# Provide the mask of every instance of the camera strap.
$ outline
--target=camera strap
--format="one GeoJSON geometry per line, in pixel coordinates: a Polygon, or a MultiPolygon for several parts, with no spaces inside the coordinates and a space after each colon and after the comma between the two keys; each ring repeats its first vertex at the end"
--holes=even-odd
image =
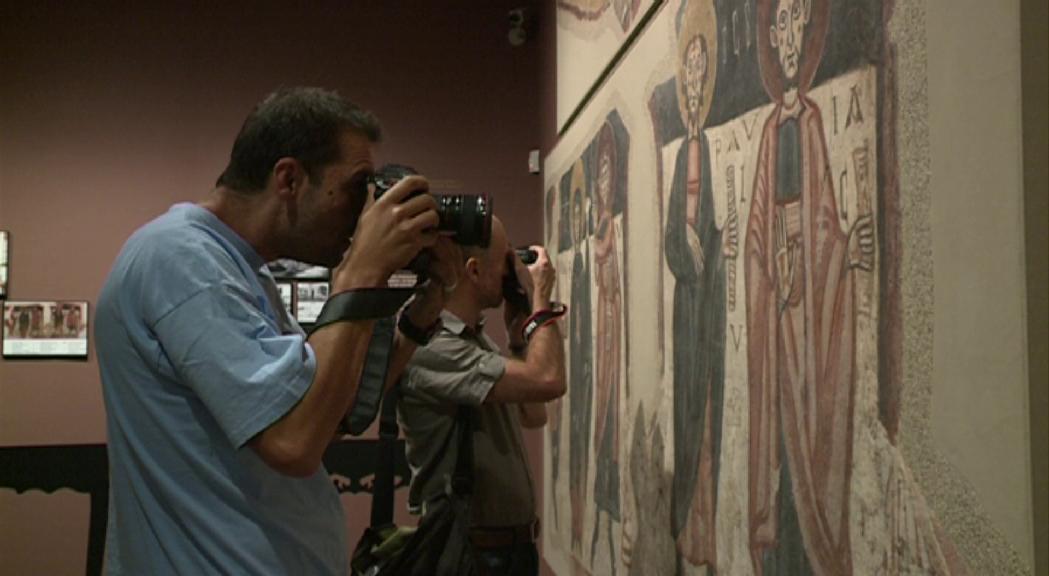
{"type": "Polygon", "coordinates": [[[329,324],[342,321],[370,320],[391,317],[395,314],[413,294],[414,290],[410,288],[366,288],[342,291],[332,296],[327,300],[310,331],[312,333],[329,324]]]}
{"type": "Polygon", "coordinates": [[[351,435],[360,435],[370,426],[379,410],[385,385],[391,353],[395,340],[396,327],[393,316],[415,292],[410,288],[370,288],[344,291],[334,295],[327,300],[310,332],[312,333],[329,324],[344,321],[375,320],[373,331],[364,361],[356,399],[350,411],[344,416],[343,425],[351,435]]]}
{"type": "Polygon", "coordinates": [[[357,436],[365,432],[375,419],[381,403],[389,366],[391,354],[394,345],[396,328],[392,316],[376,320],[365,358],[355,401],[350,411],[344,416],[343,425],[351,435],[357,436]]]}

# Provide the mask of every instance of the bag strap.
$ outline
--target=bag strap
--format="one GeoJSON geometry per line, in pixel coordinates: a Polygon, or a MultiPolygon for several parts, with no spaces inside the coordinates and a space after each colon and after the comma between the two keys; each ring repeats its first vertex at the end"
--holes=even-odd
{"type": "Polygon", "coordinates": [[[460,496],[469,496],[473,491],[473,445],[472,436],[474,424],[473,420],[475,410],[468,405],[461,404],[458,409],[456,420],[456,432],[458,436],[458,447],[456,465],[451,488],[453,493],[460,496]]]}
{"type": "Polygon", "coordinates": [[[373,488],[373,496],[371,512],[371,527],[377,527],[392,523],[394,514],[394,471],[396,454],[395,450],[398,446],[399,427],[396,418],[396,408],[398,396],[398,387],[394,386],[385,396],[382,402],[380,421],[378,448],[376,454],[376,465],[373,488]]]}
{"type": "MultiPolygon", "coordinates": [[[[371,513],[371,527],[379,527],[393,523],[394,513],[394,468],[398,446],[399,428],[396,416],[396,407],[400,396],[399,381],[384,397],[382,404],[371,513]]],[[[457,495],[465,497],[473,493],[473,444],[472,440],[474,409],[466,405],[460,405],[457,412],[455,432],[457,436],[458,448],[456,464],[450,488],[457,495]]]]}

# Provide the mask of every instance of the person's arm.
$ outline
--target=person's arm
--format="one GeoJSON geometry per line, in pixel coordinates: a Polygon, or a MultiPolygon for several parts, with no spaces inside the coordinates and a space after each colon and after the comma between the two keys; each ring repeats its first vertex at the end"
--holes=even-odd
{"type": "MultiPolygon", "coordinates": [[[[298,403],[283,416],[252,439],[248,443],[268,465],[284,474],[301,477],[313,474],[320,465],[323,454],[343,417],[352,408],[375,320],[334,322],[312,333],[308,341],[316,356],[316,371],[310,387],[298,403]]],[[[426,187],[425,179],[410,176],[394,186],[377,201],[371,200],[362,215],[351,248],[333,274],[333,294],[348,290],[384,285],[391,274],[408,263],[420,250],[433,244],[436,239],[437,214],[432,196],[423,193],[407,200],[409,193],[426,187]]]]}
{"type": "MultiPolygon", "coordinates": [[[[505,372],[492,388],[486,398],[486,402],[523,404],[528,403],[541,403],[561,397],[566,390],[564,353],[559,325],[556,319],[538,327],[532,334],[523,359],[517,358],[507,359],[505,372]]],[[[533,311],[538,311],[551,308],[550,298],[556,277],[556,273],[545,250],[539,246],[532,246],[539,254],[536,262],[529,266],[527,272],[522,272],[523,265],[515,258],[515,269],[526,291],[530,291],[533,311]]],[[[517,344],[523,344],[517,330],[511,326],[510,342],[513,349],[517,344]]]]}
{"type": "MultiPolygon", "coordinates": [[[[430,253],[432,260],[428,271],[429,279],[417,293],[409,304],[402,312],[411,324],[422,330],[430,329],[435,325],[444,306],[445,298],[458,284],[458,269],[462,261],[462,250],[451,237],[439,237],[430,253]]],[[[418,344],[407,337],[398,329],[395,334],[395,340],[388,367],[384,389],[388,390],[399,380],[417,348],[418,344]]]]}
{"type": "MultiPolygon", "coordinates": [[[[546,403],[540,402],[518,404],[519,412],[519,420],[522,427],[530,429],[541,428],[548,422],[546,403]]],[[[526,346],[523,342],[516,342],[521,338],[520,329],[524,319],[524,314],[516,315],[519,321],[513,322],[508,322],[510,333],[518,335],[510,338],[510,346],[514,359],[525,360],[526,346]]]]}
{"type": "Polygon", "coordinates": [[[546,425],[547,421],[546,403],[526,403],[519,405],[520,413],[520,423],[522,427],[531,429],[540,428],[546,425]]]}

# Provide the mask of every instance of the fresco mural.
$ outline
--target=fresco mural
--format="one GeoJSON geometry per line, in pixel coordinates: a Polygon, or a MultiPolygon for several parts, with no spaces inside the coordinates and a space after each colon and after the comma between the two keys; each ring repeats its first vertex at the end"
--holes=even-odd
{"type": "Polygon", "coordinates": [[[570,303],[565,327],[570,392],[551,409],[547,467],[545,557],[559,574],[966,574],[965,568],[937,525],[897,445],[900,343],[898,280],[899,261],[892,50],[884,31],[893,11],[889,0],[670,0],[662,5],[546,160],[546,239],[557,251],[560,295],[570,303]]]}
{"type": "Polygon", "coordinates": [[[565,544],[577,558],[593,558],[601,548],[605,557],[616,558],[620,539],[615,528],[621,524],[622,491],[621,442],[622,403],[626,388],[625,285],[626,201],[630,139],[618,114],[614,111],[605,118],[595,136],[558,181],[556,190],[548,192],[547,206],[557,206],[556,217],[547,217],[547,234],[556,229],[559,238],[548,241],[557,246],[558,288],[571,304],[567,322],[568,393],[566,409],[563,400],[552,405],[549,431],[552,483],[562,488],[562,449],[567,443],[567,505],[551,506],[551,514],[556,517],[554,531],[566,529],[565,544]],[[568,428],[562,425],[567,410],[568,428]],[[571,516],[566,528],[565,511],[571,516]]]}

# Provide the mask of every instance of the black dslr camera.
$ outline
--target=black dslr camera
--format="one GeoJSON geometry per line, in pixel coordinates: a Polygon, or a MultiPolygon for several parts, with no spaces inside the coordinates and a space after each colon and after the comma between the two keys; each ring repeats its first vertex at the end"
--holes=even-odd
{"type": "MultiPolygon", "coordinates": [[[[456,243],[462,245],[488,247],[491,237],[491,199],[486,195],[435,195],[438,205],[437,211],[439,218],[438,231],[450,234],[456,243]]],[[[406,176],[417,174],[411,167],[395,164],[386,164],[370,178],[375,187],[374,194],[376,201],[389,189],[406,176]]],[[[415,192],[411,197],[424,192],[415,192]]]]}
{"type": "MultiPolygon", "coordinates": [[[[507,272],[502,279],[502,290],[504,299],[518,310],[527,314],[531,312],[531,305],[526,294],[517,277],[515,269],[514,263],[510,261],[507,272]]],[[[538,253],[534,250],[526,247],[524,248],[519,248],[514,251],[516,257],[520,259],[524,264],[529,265],[535,262],[538,257],[538,253]]]]}

